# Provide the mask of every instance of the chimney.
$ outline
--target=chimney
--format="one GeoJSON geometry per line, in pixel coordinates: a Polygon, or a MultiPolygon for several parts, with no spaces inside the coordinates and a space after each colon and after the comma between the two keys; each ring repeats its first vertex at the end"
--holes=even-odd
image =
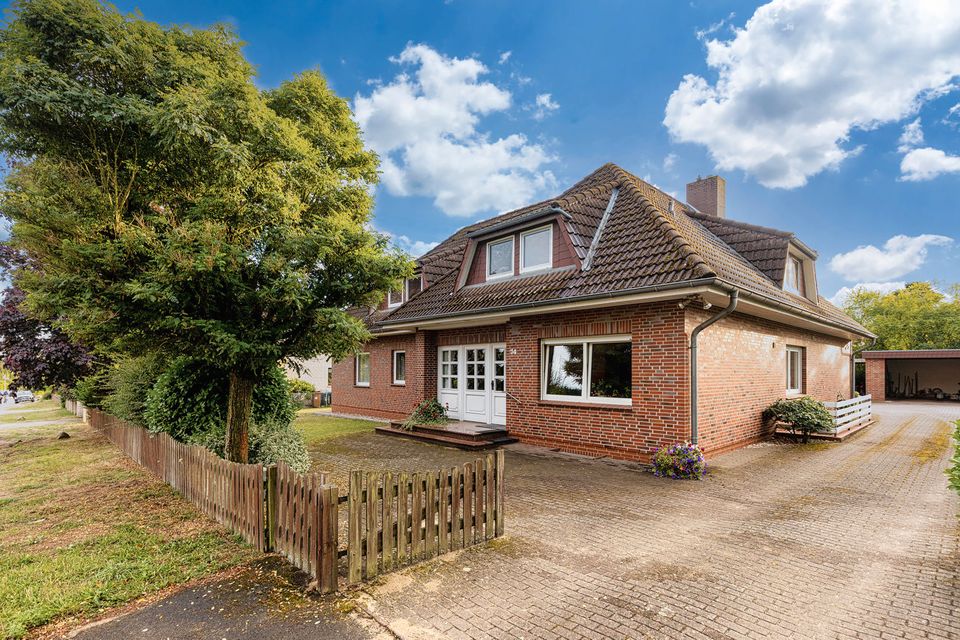
{"type": "Polygon", "coordinates": [[[696,181],[686,184],[686,198],[687,202],[703,213],[725,219],[725,181],[722,177],[714,175],[703,178],[698,177],[696,181]]]}

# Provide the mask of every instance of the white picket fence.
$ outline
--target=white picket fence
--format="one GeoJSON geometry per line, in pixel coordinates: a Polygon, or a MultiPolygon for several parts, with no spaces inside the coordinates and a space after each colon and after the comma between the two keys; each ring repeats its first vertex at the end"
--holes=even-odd
{"type": "Polygon", "coordinates": [[[823,403],[833,418],[834,422],[833,432],[837,434],[857,427],[872,422],[872,395],[864,395],[847,400],[823,403]]]}

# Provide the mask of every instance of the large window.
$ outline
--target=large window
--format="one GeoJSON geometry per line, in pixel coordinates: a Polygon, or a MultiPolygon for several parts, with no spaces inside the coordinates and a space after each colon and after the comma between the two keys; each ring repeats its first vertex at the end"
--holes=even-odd
{"type": "Polygon", "coordinates": [[[786,350],[786,392],[789,394],[798,394],[803,393],[803,349],[800,347],[790,347],[788,346],[786,350]]]}
{"type": "Polygon", "coordinates": [[[631,342],[628,336],[569,340],[544,340],[543,350],[542,395],[544,399],[580,401],[630,405],[632,392],[631,377],[631,342]]]}
{"type": "Polygon", "coordinates": [[[357,386],[363,386],[368,387],[370,384],[370,353],[358,353],[355,359],[355,382],[357,386]]]}
{"type": "Polygon", "coordinates": [[[495,242],[488,243],[487,248],[487,278],[492,279],[512,276],[514,273],[514,241],[512,236],[495,242]]]}
{"type": "Polygon", "coordinates": [[[552,226],[545,227],[522,233],[520,244],[520,273],[550,268],[552,265],[552,226]]]}
{"type": "Polygon", "coordinates": [[[803,267],[801,260],[791,255],[787,259],[784,281],[784,289],[798,295],[804,295],[803,267]]]}

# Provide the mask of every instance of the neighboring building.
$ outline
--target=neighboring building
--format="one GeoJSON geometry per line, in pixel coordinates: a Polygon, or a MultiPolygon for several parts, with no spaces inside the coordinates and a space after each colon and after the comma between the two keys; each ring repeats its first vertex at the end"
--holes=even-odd
{"type": "Polygon", "coordinates": [[[332,375],[333,373],[332,364],[329,358],[325,356],[319,356],[302,363],[302,371],[298,374],[294,371],[292,367],[286,367],[288,377],[293,378],[298,378],[306,381],[313,385],[316,391],[329,392],[332,386],[332,375]]]}
{"type": "Polygon", "coordinates": [[[418,260],[419,275],[373,310],[359,311],[376,337],[362,353],[334,365],[334,412],[403,419],[424,399],[438,397],[453,418],[505,425],[521,441],[579,453],[645,461],[658,446],[692,439],[690,337],[695,328],[727,307],[737,291],[736,312],[704,330],[699,339],[696,391],[699,395],[696,440],[710,454],[765,438],[761,410],[780,397],[809,394],[826,401],[852,395],[852,340],[872,335],[817,294],[816,253],[789,233],[725,219],[724,179],[714,176],[687,185],[687,205],[614,165],[608,163],[557,197],[463,228],[418,260]]]}
{"type": "Polygon", "coordinates": [[[871,395],[873,401],[905,399],[951,400],[960,401],[960,349],[911,350],[865,351],[861,354],[865,362],[866,392],[871,395]]]}

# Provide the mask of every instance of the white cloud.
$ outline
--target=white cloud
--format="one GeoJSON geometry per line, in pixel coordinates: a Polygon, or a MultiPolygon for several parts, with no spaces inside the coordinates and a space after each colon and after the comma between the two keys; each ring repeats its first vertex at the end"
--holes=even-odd
{"type": "Polygon", "coordinates": [[[904,126],[903,130],[898,142],[898,150],[902,153],[907,153],[910,149],[918,146],[924,142],[924,136],[921,124],[921,119],[918,117],[913,121],[904,126]]]}
{"type": "Polygon", "coordinates": [[[922,181],[931,180],[943,174],[960,173],[960,156],[950,155],[939,149],[926,147],[922,148],[909,150],[901,161],[901,181],[922,181]]]}
{"type": "Polygon", "coordinates": [[[895,235],[885,242],[882,249],[872,245],[862,245],[849,252],[835,255],[830,262],[830,268],[849,281],[885,282],[905,275],[919,268],[925,262],[929,246],[943,246],[951,244],[953,240],[947,236],[931,234],[924,234],[917,236],[895,235]]]}
{"type": "Polygon", "coordinates": [[[498,64],[503,65],[509,60],[512,55],[512,51],[507,50],[501,53],[498,60],[498,64]]]}
{"type": "Polygon", "coordinates": [[[858,290],[873,291],[885,294],[904,288],[907,284],[903,281],[878,283],[874,282],[862,282],[849,287],[842,287],[829,299],[833,304],[839,307],[843,305],[849,296],[858,290]]]}
{"type": "Polygon", "coordinates": [[[355,116],[365,135],[366,142],[381,156],[382,183],[389,193],[400,196],[413,195],[431,197],[435,205],[451,216],[469,216],[483,211],[510,209],[532,201],[545,190],[555,186],[554,175],[544,167],[554,159],[542,145],[530,143],[523,134],[516,133],[495,139],[479,129],[480,119],[489,114],[507,110],[511,105],[511,92],[479,79],[488,69],[477,59],[448,58],[426,45],[410,45],[392,62],[407,67],[416,67],[412,74],[400,73],[390,83],[377,85],[369,96],[357,95],[354,101],[355,116]]]}
{"type": "Polygon", "coordinates": [[[663,162],[663,169],[666,171],[670,171],[674,168],[677,158],[676,154],[670,153],[664,157],[663,162]]]}
{"type": "Polygon", "coordinates": [[[924,102],[954,89],[952,81],[960,72],[960,1],[880,2],[873,0],[775,0],[759,8],[743,28],[728,40],[710,39],[706,44],[708,66],[718,73],[714,85],[699,75],[687,74],[667,102],[664,121],[675,140],[706,145],[719,170],[743,169],[767,187],[792,188],[803,186],[811,175],[836,167],[854,151],[846,147],[851,131],[897,122],[915,113],[924,102]]]}
{"type": "Polygon", "coordinates": [[[392,238],[396,246],[413,257],[419,257],[426,253],[438,245],[438,242],[427,242],[419,240],[413,240],[405,235],[394,235],[388,233],[392,238]]]}
{"type": "Polygon", "coordinates": [[[550,92],[536,95],[534,106],[528,107],[528,110],[534,110],[534,119],[541,120],[554,111],[558,110],[560,105],[554,101],[550,92]]]}
{"type": "Polygon", "coordinates": [[[698,40],[703,40],[708,36],[716,32],[720,31],[723,27],[734,19],[736,13],[731,12],[726,17],[704,29],[698,29],[695,33],[698,40]]]}

